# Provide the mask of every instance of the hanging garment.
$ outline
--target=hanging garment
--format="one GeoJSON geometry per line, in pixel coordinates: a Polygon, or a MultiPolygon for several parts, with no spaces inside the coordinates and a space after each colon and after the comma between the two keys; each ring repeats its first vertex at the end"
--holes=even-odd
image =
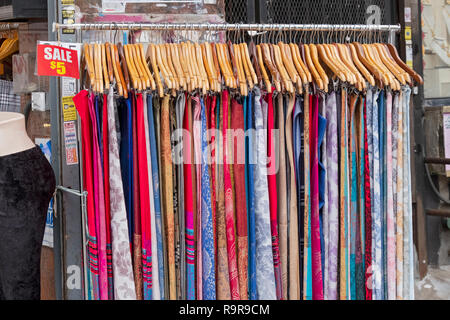
{"type": "Polygon", "coordinates": [[[372,148],[373,156],[372,161],[373,163],[371,172],[373,177],[371,182],[373,182],[372,193],[372,251],[373,261],[372,268],[374,284],[373,288],[374,290],[374,300],[382,300],[384,296],[383,275],[383,264],[381,252],[382,230],[381,195],[380,149],[379,144],[380,139],[379,116],[379,112],[378,103],[380,103],[380,97],[383,93],[377,90],[374,94],[373,99],[373,104],[371,109],[372,127],[372,148]]]}
{"type": "Polygon", "coordinates": [[[173,185],[172,176],[173,172],[172,165],[172,160],[170,134],[170,125],[169,102],[170,96],[166,95],[163,100],[161,111],[161,151],[162,177],[163,195],[165,220],[166,242],[167,246],[168,275],[169,289],[168,296],[170,300],[176,300],[175,257],[175,244],[174,225],[173,196],[173,185]]]}
{"type": "Polygon", "coordinates": [[[364,243],[365,235],[364,229],[365,215],[365,198],[364,185],[365,181],[364,172],[364,106],[364,97],[360,96],[357,102],[354,121],[355,123],[356,143],[357,181],[358,190],[357,199],[357,211],[356,224],[355,271],[356,293],[355,300],[365,300],[365,278],[364,271],[365,273],[364,253],[365,247],[364,243]]]}
{"type": "Polygon", "coordinates": [[[245,186],[245,140],[240,139],[245,138],[244,127],[244,106],[235,99],[233,98],[231,108],[231,128],[233,131],[232,139],[233,151],[233,167],[235,186],[236,227],[237,237],[237,249],[238,257],[237,262],[240,292],[240,298],[243,300],[248,300],[248,242],[246,193],[245,186]]]}
{"type": "Polygon", "coordinates": [[[313,300],[323,300],[323,291],[321,257],[320,227],[319,206],[319,157],[318,153],[319,145],[319,98],[316,94],[313,98],[312,111],[310,150],[311,160],[311,233],[312,265],[313,295],[313,300]]]}
{"type": "Polygon", "coordinates": [[[365,164],[364,177],[365,187],[364,191],[365,197],[365,205],[364,203],[365,211],[365,282],[366,300],[372,300],[372,261],[372,227],[371,192],[371,180],[370,165],[368,141],[368,127],[369,125],[368,108],[371,104],[372,95],[370,95],[371,91],[369,89],[366,102],[364,106],[364,160],[365,164]]]}
{"type": "Polygon", "coordinates": [[[306,91],[304,101],[304,157],[304,171],[305,175],[304,192],[304,207],[303,230],[304,237],[303,264],[303,300],[312,300],[313,292],[312,294],[313,287],[312,276],[312,262],[311,239],[311,187],[310,180],[311,176],[310,172],[311,164],[310,150],[311,128],[312,101],[313,97],[306,91]]]}
{"type": "Polygon", "coordinates": [[[356,241],[357,219],[357,179],[356,156],[356,143],[355,120],[355,112],[358,95],[352,93],[350,96],[349,111],[349,122],[348,126],[349,138],[349,152],[348,156],[349,162],[349,176],[350,182],[349,189],[350,193],[349,197],[350,201],[349,224],[349,234],[350,242],[349,251],[350,257],[349,261],[350,267],[350,294],[351,300],[356,300],[356,241]]]}
{"type": "MultiPolygon", "coordinates": [[[[254,108],[255,136],[255,142],[253,146],[255,158],[254,173],[254,197],[255,219],[256,259],[256,282],[257,296],[259,300],[276,300],[276,290],[270,226],[270,214],[267,208],[269,208],[269,197],[267,177],[267,140],[263,123],[263,116],[260,91],[255,88],[255,104],[254,108]]],[[[294,102],[292,100],[292,111],[294,102]]]]}
{"type": "Polygon", "coordinates": [[[181,243],[180,234],[181,234],[180,227],[179,215],[180,210],[179,203],[179,192],[180,187],[177,181],[179,179],[178,154],[177,150],[178,148],[177,144],[177,140],[175,136],[177,128],[175,99],[171,98],[169,102],[169,112],[171,147],[173,171],[172,176],[172,182],[173,190],[172,197],[174,220],[174,227],[175,267],[176,295],[176,300],[181,300],[181,276],[180,253],[181,243]]]}
{"type": "Polygon", "coordinates": [[[393,181],[392,177],[393,171],[393,150],[392,127],[392,103],[393,103],[391,91],[387,91],[386,106],[386,134],[387,138],[386,153],[387,175],[387,194],[389,195],[387,199],[387,219],[386,223],[387,239],[387,300],[395,300],[396,296],[396,249],[395,222],[393,198],[393,181]]]}
{"type": "Polygon", "coordinates": [[[293,141],[293,127],[292,123],[295,104],[296,100],[294,96],[290,94],[288,101],[288,107],[286,115],[286,139],[288,162],[290,168],[289,185],[290,189],[289,202],[289,221],[288,219],[289,226],[288,230],[289,248],[289,300],[300,300],[300,278],[299,274],[300,266],[299,258],[298,223],[297,195],[294,159],[293,141]]]}
{"type": "Polygon", "coordinates": [[[208,161],[208,151],[206,110],[203,100],[201,100],[201,139],[202,163],[201,161],[202,175],[201,179],[202,197],[201,208],[202,214],[201,218],[202,222],[201,226],[202,232],[202,272],[203,300],[216,300],[215,273],[215,261],[214,242],[213,221],[211,201],[211,182],[208,161]]]}
{"type": "MultiPolygon", "coordinates": [[[[211,178],[211,197],[212,219],[213,234],[214,248],[214,261],[217,261],[217,199],[216,195],[217,195],[216,181],[217,177],[216,158],[216,118],[217,96],[215,95],[212,97],[208,97],[207,102],[206,108],[207,136],[207,140],[211,147],[211,151],[208,155],[208,161],[211,178]]],[[[217,275],[217,264],[215,264],[216,268],[214,269],[217,275]]]]}
{"type": "MultiPolygon", "coordinates": [[[[281,93],[276,96],[277,102],[276,110],[277,126],[279,137],[279,143],[274,143],[277,148],[276,154],[278,155],[278,163],[277,167],[279,168],[277,176],[277,200],[279,239],[280,258],[281,270],[282,292],[282,300],[288,300],[288,234],[287,207],[288,199],[286,195],[287,193],[286,169],[285,126],[285,121],[283,100],[283,96],[281,93]]],[[[298,132],[295,129],[297,128],[295,120],[294,121],[294,132],[298,132]]],[[[294,137],[296,142],[298,138],[294,137]]],[[[297,163],[300,163],[300,158],[297,163]]]]}
{"type": "Polygon", "coordinates": [[[276,176],[278,170],[275,158],[275,141],[274,123],[275,125],[274,115],[273,96],[271,92],[265,97],[268,105],[267,114],[267,151],[268,149],[267,158],[268,158],[267,165],[270,210],[271,228],[273,253],[277,300],[281,300],[283,295],[279,247],[278,224],[278,206],[276,176]]]}
{"type": "Polygon", "coordinates": [[[196,250],[197,254],[196,267],[196,286],[197,300],[203,300],[202,290],[203,286],[202,281],[203,277],[202,272],[202,227],[201,221],[202,213],[202,189],[201,185],[202,169],[202,156],[201,133],[201,107],[200,100],[197,96],[192,98],[195,104],[194,109],[193,126],[194,148],[196,171],[196,191],[197,209],[195,222],[197,226],[196,231],[196,250]]]}
{"type": "Polygon", "coordinates": [[[337,300],[337,280],[339,229],[339,190],[335,187],[339,184],[338,147],[338,118],[336,93],[332,92],[328,97],[326,102],[327,136],[327,166],[326,170],[328,189],[328,223],[325,224],[325,228],[328,229],[328,243],[325,244],[325,249],[326,261],[329,261],[328,266],[328,270],[325,270],[327,276],[324,283],[325,299],[330,300],[337,300]]]}
{"type": "MultiPolygon", "coordinates": [[[[155,131],[154,115],[153,114],[153,99],[152,95],[147,95],[147,114],[149,138],[151,169],[151,185],[153,193],[154,217],[154,223],[156,235],[154,243],[156,243],[157,255],[157,260],[153,260],[153,265],[158,269],[158,273],[154,273],[155,275],[154,280],[159,282],[158,286],[154,286],[153,294],[155,298],[158,297],[158,293],[155,292],[159,286],[159,298],[164,301],[164,270],[163,249],[161,215],[161,205],[159,171],[157,145],[155,131]]],[[[152,243],[152,249],[153,247],[153,241],[152,243]]]]}
{"type": "Polygon", "coordinates": [[[78,93],[73,99],[75,105],[80,116],[82,132],[83,176],[83,187],[88,192],[87,199],[87,228],[86,232],[87,242],[87,261],[88,267],[87,271],[88,286],[89,290],[85,293],[88,300],[98,300],[99,296],[98,267],[98,253],[97,232],[95,219],[96,209],[95,207],[94,192],[96,185],[94,185],[93,157],[92,143],[93,133],[91,124],[89,103],[92,103],[88,95],[88,91],[84,90],[78,93]]]}
{"type": "Polygon", "coordinates": [[[132,261],[130,249],[130,243],[125,200],[123,189],[121,168],[119,154],[119,146],[117,140],[116,125],[115,127],[116,120],[114,110],[114,95],[113,88],[110,88],[107,103],[108,130],[104,130],[108,132],[108,147],[109,171],[109,177],[110,197],[111,219],[112,257],[114,288],[114,300],[135,300],[136,296],[135,285],[132,270],[132,261]]]}
{"type": "Polygon", "coordinates": [[[139,184],[139,190],[141,227],[142,263],[143,289],[143,300],[152,300],[152,264],[151,229],[150,206],[149,178],[148,167],[146,135],[145,124],[145,118],[143,98],[142,94],[137,94],[136,97],[137,146],[138,158],[139,184]]]}
{"type": "MultiPolygon", "coordinates": [[[[156,226],[155,203],[154,199],[153,182],[153,176],[152,163],[150,141],[149,126],[148,121],[148,99],[147,94],[143,93],[143,98],[145,137],[146,143],[146,152],[147,160],[149,193],[150,215],[151,249],[151,261],[152,269],[151,267],[152,281],[152,300],[161,300],[159,283],[158,252],[157,237],[156,226]]],[[[152,112],[151,108],[149,112],[152,112]]]]}
{"type": "Polygon", "coordinates": [[[404,207],[405,209],[403,194],[404,183],[403,178],[404,165],[403,156],[403,128],[404,124],[403,113],[403,107],[404,91],[400,91],[399,95],[398,104],[393,107],[398,109],[398,130],[396,131],[397,137],[397,170],[396,174],[397,178],[397,201],[396,224],[396,229],[397,267],[397,273],[396,277],[397,281],[397,300],[404,300],[403,285],[403,265],[404,257],[403,238],[404,216],[404,207]]]}
{"type": "Polygon", "coordinates": [[[178,192],[179,219],[180,245],[180,279],[181,285],[179,294],[182,300],[186,300],[186,258],[185,254],[186,248],[185,237],[186,239],[185,230],[185,217],[184,204],[185,200],[184,195],[184,169],[183,162],[184,164],[183,137],[183,122],[186,105],[186,98],[184,93],[180,93],[177,97],[176,105],[175,107],[177,128],[175,137],[176,147],[175,154],[178,174],[177,178],[178,192]]]}
{"type": "Polygon", "coordinates": [[[102,103],[102,144],[104,149],[103,156],[103,176],[104,180],[105,200],[105,214],[106,236],[107,269],[108,279],[108,300],[114,300],[114,286],[112,258],[112,254],[111,225],[110,191],[109,162],[109,150],[108,127],[108,109],[107,96],[108,95],[104,94],[99,97],[99,99],[102,103]]]}
{"type": "Polygon", "coordinates": [[[92,95],[89,100],[89,107],[92,123],[94,142],[93,146],[94,162],[93,160],[94,174],[94,196],[96,211],[96,232],[98,236],[98,263],[99,285],[99,300],[108,300],[108,288],[107,265],[106,242],[106,225],[103,178],[101,157],[98,137],[101,135],[98,134],[99,124],[94,107],[95,103],[98,107],[98,99],[92,95]]]}
{"type": "Polygon", "coordinates": [[[404,193],[405,208],[404,235],[404,278],[403,276],[404,296],[404,300],[414,300],[415,296],[414,289],[414,253],[413,230],[413,216],[412,201],[411,166],[411,161],[410,157],[411,153],[411,134],[410,130],[411,116],[410,104],[411,94],[411,88],[406,86],[403,98],[405,125],[406,130],[404,130],[404,186],[405,184],[404,193]]]}
{"type": "Polygon", "coordinates": [[[349,300],[350,296],[349,287],[349,237],[349,231],[348,227],[349,217],[349,194],[348,171],[348,103],[347,88],[342,88],[341,105],[341,111],[340,120],[341,118],[340,135],[340,300],[349,300]]]}
{"type": "Polygon", "coordinates": [[[194,169],[192,165],[191,136],[192,131],[190,129],[190,120],[192,117],[192,111],[189,98],[186,110],[184,114],[184,118],[183,127],[188,135],[184,135],[183,140],[184,164],[184,168],[185,178],[184,182],[185,200],[185,211],[186,233],[185,231],[186,239],[185,238],[186,245],[186,296],[187,300],[195,300],[196,296],[195,289],[195,249],[194,226],[193,191],[192,172],[194,169]]]}
{"type": "Polygon", "coordinates": [[[143,300],[143,276],[142,272],[143,268],[142,263],[142,240],[141,217],[139,185],[140,181],[139,177],[138,148],[137,119],[137,113],[136,96],[131,94],[132,124],[132,139],[133,153],[132,151],[133,159],[133,183],[132,187],[133,191],[133,220],[134,224],[133,245],[133,251],[134,273],[136,290],[137,300],[143,300]]]}
{"type": "Polygon", "coordinates": [[[249,214],[248,218],[249,252],[249,296],[250,300],[258,300],[257,283],[257,265],[256,258],[257,260],[256,245],[256,231],[255,190],[255,167],[257,164],[257,157],[254,146],[256,142],[254,112],[257,101],[260,99],[260,91],[256,91],[255,94],[250,93],[248,99],[248,107],[246,121],[248,130],[250,130],[250,134],[248,136],[248,140],[246,153],[248,158],[247,172],[248,178],[248,192],[249,214]]]}
{"type": "Polygon", "coordinates": [[[131,96],[126,100],[120,97],[118,100],[118,111],[120,118],[120,133],[121,137],[120,144],[120,165],[122,176],[122,180],[127,216],[128,227],[130,246],[130,250],[132,250],[134,227],[134,219],[133,211],[134,213],[133,184],[133,157],[132,128],[131,96]]]}
{"type": "Polygon", "coordinates": [[[386,154],[385,149],[386,141],[385,108],[385,92],[383,89],[380,93],[378,106],[379,124],[379,147],[380,179],[380,215],[379,219],[380,225],[380,249],[379,255],[381,266],[381,299],[385,300],[387,296],[386,290],[387,288],[387,272],[386,268],[387,258],[385,253],[385,249],[387,240],[386,235],[386,220],[387,214],[386,209],[387,205],[386,174],[386,154]]]}
{"type": "Polygon", "coordinates": [[[230,149],[230,144],[228,132],[229,124],[229,95],[228,91],[223,91],[223,139],[224,161],[224,183],[225,205],[225,218],[226,224],[227,248],[231,297],[234,300],[240,300],[238,271],[237,267],[235,230],[234,209],[231,170],[231,165],[232,153],[230,149]]]}
{"type": "Polygon", "coordinates": [[[325,252],[329,237],[327,225],[328,225],[328,188],[326,174],[328,158],[327,157],[327,139],[326,132],[327,128],[326,111],[326,95],[321,92],[319,102],[319,196],[320,218],[321,249],[322,277],[323,295],[323,299],[326,300],[325,295],[326,295],[325,288],[326,267],[327,261],[325,252]]]}
{"type": "MultiPolygon", "coordinates": [[[[219,139],[223,136],[220,134],[216,142],[218,147],[216,151],[218,172],[216,184],[217,184],[217,238],[218,245],[217,260],[217,300],[231,300],[231,296],[229,274],[228,256],[227,251],[227,236],[225,212],[224,176],[224,166],[223,162],[224,156],[223,139],[219,139]]],[[[224,99],[219,99],[219,106],[217,110],[220,114],[217,118],[219,124],[215,127],[219,133],[223,127],[223,107],[224,99]]]]}

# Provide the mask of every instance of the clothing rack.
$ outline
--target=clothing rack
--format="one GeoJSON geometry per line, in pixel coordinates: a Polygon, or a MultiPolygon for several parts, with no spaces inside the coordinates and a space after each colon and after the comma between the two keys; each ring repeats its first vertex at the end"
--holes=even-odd
{"type": "MultiPolygon", "coordinates": [[[[52,31],[57,33],[57,40],[60,41],[60,31],[67,29],[82,31],[166,31],[170,30],[183,31],[199,31],[222,32],[232,31],[273,32],[344,32],[354,33],[358,32],[365,33],[375,33],[388,32],[388,43],[395,44],[395,35],[401,31],[401,25],[355,25],[333,24],[229,24],[225,23],[221,24],[203,23],[87,23],[65,24],[54,22],[52,26],[52,31]]],[[[61,185],[57,186],[57,190],[62,194],[69,194],[81,198],[82,228],[85,229],[87,222],[87,210],[86,206],[87,200],[87,192],[83,188],[81,179],[80,190],[69,189],[61,185]]],[[[0,31],[14,29],[18,29],[19,25],[17,22],[13,24],[0,24],[0,31]]],[[[83,245],[82,252],[85,258],[87,254],[86,248],[87,242],[84,230],[82,236],[83,245]]],[[[84,281],[83,285],[85,294],[87,291],[87,273],[83,272],[84,281]]],[[[77,128],[77,137],[82,137],[79,124],[77,128]]],[[[86,259],[83,259],[83,267],[85,271],[87,267],[86,259]]],[[[63,129],[61,129],[61,122],[58,131],[60,136],[63,129]]],[[[80,159],[80,174],[82,169],[82,159],[80,159]]],[[[81,150],[82,144],[80,139],[79,147],[81,150]]],[[[75,37],[80,41],[80,34],[75,37]]]]}

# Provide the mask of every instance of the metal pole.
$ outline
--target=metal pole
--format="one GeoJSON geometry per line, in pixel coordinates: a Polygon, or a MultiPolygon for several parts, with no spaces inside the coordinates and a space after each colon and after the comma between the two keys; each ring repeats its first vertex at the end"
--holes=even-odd
{"type": "Polygon", "coordinates": [[[83,23],[66,25],[54,22],[53,29],[55,32],[61,29],[94,30],[151,30],[155,31],[168,30],[186,30],[186,29],[198,31],[212,30],[213,31],[234,31],[238,30],[249,31],[335,31],[364,31],[399,32],[401,29],[400,25],[343,25],[321,24],[313,25],[309,24],[213,24],[205,23],[197,24],[175,23],[157,23],[153,24],[149,23],[83,23]]]}

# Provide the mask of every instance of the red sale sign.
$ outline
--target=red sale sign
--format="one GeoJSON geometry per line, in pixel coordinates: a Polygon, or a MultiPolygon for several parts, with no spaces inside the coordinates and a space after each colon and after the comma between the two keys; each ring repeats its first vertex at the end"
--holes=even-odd
{"type": "Polygon", "coordinates": [[[75,50],[65,48],[58,46],[42,44],[37,44],[37,56],[38,76],[57,76],[74,78],[79,79],[79,75],[78,52],[75,50]]]}

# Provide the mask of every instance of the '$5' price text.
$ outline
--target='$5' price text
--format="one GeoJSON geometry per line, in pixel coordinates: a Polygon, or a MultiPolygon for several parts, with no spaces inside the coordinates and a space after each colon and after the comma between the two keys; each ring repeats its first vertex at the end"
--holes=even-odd
{"type": "Polygon", "coordinates": [[[60,75],[64,75],[66,74],[66,70],[65,63],[63,62],[52,61],[50,64],[51,69],[55,70],[56,68],[56,72],[60,75]]]}

